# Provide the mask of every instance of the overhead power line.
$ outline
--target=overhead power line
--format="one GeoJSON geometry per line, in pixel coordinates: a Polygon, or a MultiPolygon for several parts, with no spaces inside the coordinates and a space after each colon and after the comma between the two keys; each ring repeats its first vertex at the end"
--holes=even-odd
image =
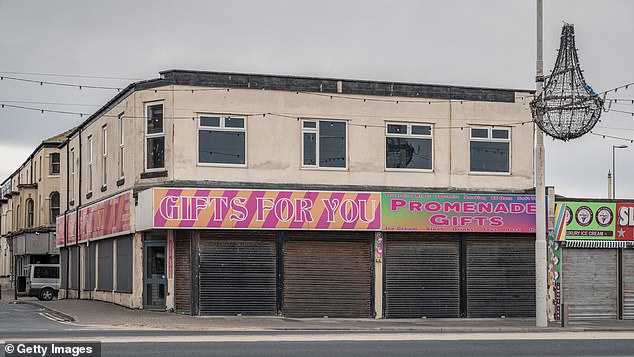
{"type": "Polygon", "coordinates": [[[0,74],[22,75],[39,76],[61,77],[78,78],[102,79],[115,80],[124,80],[139,81],[143,79],[124,77],[103,76],[85,75],[60,74],[44,73],[26,72],[4,71],[0,71],[0,74]]]}
{"type": "MultiPolygon", "coordinates": [[[[214,115],[223,115],[249,117],[260,117],[265,118],[268,116],[273,116],[296,120],[306,119],[327,120],[332,120],[332,118],[318,118],[320,115],[293,115],[269,112],[259,113],[223,113],[214,111],[214,115]]],[[[39,112],[43,114],[48,113],[63,114],[83,117],[93,115],[89,113],[76,112],[30,107],[26,106],[0,103],[0,108],[9,108],[33,111],[39,112]]],[[[493,126],[504,127],[522,126],[526,124],[532,123],[532,119],[525,121],[520,121],[492,124],[493,126]]],[[[385,129],[384,125],[349,123],[348,126],[355,126],[367,128],[378,128],[385,129]]],[[[164,116],[163,119],[178,120],[196,120],[197,116],[176,116],[168,117],[164,116]]],[[[435,126],[433,130],[444,129],[459,129],[463,130],[469,128],[468,124],[467,126],[435,126]]],[[[131,119],[148,119],[144,116],[130,116],[124,115],[124,118],[131,119]]],[[[104,115],[101,117],[112,118],[119,118],[119,115],[104,115]]]]}
{"type": "Polygon", "coordinates": [[[84,88],[89,89],[98,89],[115,90],[120,91],[122,88],[117,87],[101,86],[92,85],[76,84],[69,83],[53,82],[41,80],[37,80],[8,76],[0,75],[0,80],[8,80],[45,85],[43,84],[55,86],[72,87],[80,89],[80,90],[84,88]]]}
{"type": "Polygon", "coordinates": [[[604,95],[610,92],[612,92],[617,93],[619,89],[623,89],[628,90],[630,86],[634,86],[634,82],[632,82],[616,87],[615,87],[599,93],[600,95],[604,95]]]}
{"type": "Polygon", "coordinates": [[[602,137],[604,139],[609,138],[618,140],[629,141],[630,143],[634,143],[634,139],[630,138],[626,138],[617,136],[610,135],[599,133],[597,133],[593,131],[589,132],[593,135],[602,137]]]}

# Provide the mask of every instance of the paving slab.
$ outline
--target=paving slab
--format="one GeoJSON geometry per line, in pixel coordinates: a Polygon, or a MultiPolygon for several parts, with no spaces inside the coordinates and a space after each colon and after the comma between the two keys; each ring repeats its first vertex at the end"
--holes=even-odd
{"type": "MultiPolygon", "coordinates": [[[[560,322],[550,322],[547,328],[536,327],[534,319],[505,318],[483,319],[390,319],[318,318],[287,318],[275,316],[266,317],[240,316],[191,316],[171,312],[131,309],[111,303],[94,300],[67,299],[46,301],[23,297],[18,299],[16,303],[25,303],[35,305],[55,313],[59,319],[84,326],[92,326],[122,328],[233,331],[385,331],[403,332],[407,331],[430,332],[552,332],[575,331],[634,331],[634,320],[619,321],[615,320],[574,321],[562,329],[560,322]]],[[[13,290],[8,295],[3,291],[3,300],[13,300],[13,290]]]]}

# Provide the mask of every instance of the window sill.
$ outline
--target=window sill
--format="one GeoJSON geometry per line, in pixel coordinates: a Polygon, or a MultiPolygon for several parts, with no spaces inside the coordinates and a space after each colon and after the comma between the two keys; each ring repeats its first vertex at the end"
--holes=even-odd
{"type": "Polygon", "coordinates": [[[118,188],[119,187],[121,186],[125,183],[125,179],[123,178],[122,178],[118,180],[117,180],[116,184],[118,188]]]}
{"type": "Polygon", "coordinates": [[[198,164],[197,162],[197,166],[202,167],[215,167],[234,168],[247,168],[247,164],[243,164],[219,163],[203,163],[199,162],[198,164]]]}
{"type": "Polygon", "coordinates": [[[168,172],[167,170],[163,170],[161,171],[154,171],[144,172],[140,174],[140,178],[142,179],[153,178],[167,177],[168,176],[168,172]]]}
{"type": "Polygon", "coordinates": [[[103,185],[100,189],[101,192],[105,192],[107,190],[107,186],[105,185],[103,185]]]}
{"type": "Polygon", "coordinates": [[[434,169],[417,169],[399,168],[385,168],[385,172],[407,173],[434,173],[434,169]]]}
{"type": "Polygon", "coordinates": [[[513,175],[509,172],[478,172],[480,171],[472,172],[470,170],[469,175],[472,176],[511,176],[513,175]]]}
{"type": "Polygon", "coordinates": [[[319,167],[303,166],[305,167],[300,167],[301,170],[312,171],[325,171],[342,172],[346,172],[350,170],[347,167],[343,168],[333,167],[319,167]]]}
{"type": "Polygon", "coordinates": [[[86,199],[90,199],[93,195],[93,194],[94,193],[90,192],[86,194],[86,199]]]}

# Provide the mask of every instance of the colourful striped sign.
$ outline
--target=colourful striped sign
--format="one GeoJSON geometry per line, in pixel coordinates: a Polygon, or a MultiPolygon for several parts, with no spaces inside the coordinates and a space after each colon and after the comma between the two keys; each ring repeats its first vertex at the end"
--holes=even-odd
{"type": "Polygon", "coordinates": [[[77,222],[77,211],[70,212],[66,217],[66,227],[64,224],[64,216],[57,217],[56,222],[56,243],[58,247],[84,241],[104,238],[128,233],[131,229],[131,218],[130,205],[132,198],[131,190],[118,195],[83,208],[79,209],[79,222],[77,222]],[[80,233],[78,240],[76,232],[80,233]]]}
{"type": "Polygon", "coordinates": [[[380,230],[380,207],[381,195],[377,193],[292,191],[199,189],[180,189],[153,188],[153,228],[222,228],[245,229],[310,229],[327,230],[331,229],[344,230],[380,230]]]}
{"type": "Polygon", "coordinates": [[[556,205],[555,214],[555,224],[554,235],[556,241],[564,241],[565,239],[567,229],[566,208],[567,207],[565,203],[556,205]]]}

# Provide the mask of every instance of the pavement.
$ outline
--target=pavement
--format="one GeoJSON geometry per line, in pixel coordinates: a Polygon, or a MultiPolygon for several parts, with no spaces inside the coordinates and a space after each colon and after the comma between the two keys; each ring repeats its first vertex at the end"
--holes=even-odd
{"type": "Polygon", "coordinates": [[[535,319],[505,318],[481,319],[398,319],[344,318],[305,318],[299,319],[274,316],[267,317],[237,316],[192,316],[169,312],[131,309],[111,303],[93,300],[64,299],[48,301],[41,301],[31,297],[20,297],[15,301],[13,290],[2,290],[2,299],[10,302],[33,305],[45,310],[59,320],[86,327],[176,330],[241,331],[342,331],[425,332],[479,332],[483,333],[516,332],[632,331],[634,331],[634,320],[604,320],[572,321],[564,328],[559,321],[550,322],[548,327],[535,327],[535,319]]]}

